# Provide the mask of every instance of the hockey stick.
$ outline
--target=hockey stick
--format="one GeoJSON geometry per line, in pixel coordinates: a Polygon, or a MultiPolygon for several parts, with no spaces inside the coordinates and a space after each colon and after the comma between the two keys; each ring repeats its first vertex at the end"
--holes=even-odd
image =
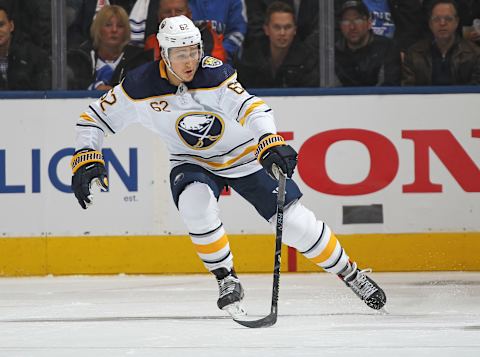
{"type": "Polygon", "coordinates": [[[234,319],[234,321],[244,326],[251,328],[258,328],[269,327],[275,324],[277,320],[278,310],[277,305],[278,307],[279,282],[280,276],[281,251],[283,228],[283,218],[285,199],[286,176],[279,170],[279,182],[277,198],[276,229],[275,249],[274,260],[273,284],[271,310],[269,315],[258,320],[240,320],[234,319]]]}

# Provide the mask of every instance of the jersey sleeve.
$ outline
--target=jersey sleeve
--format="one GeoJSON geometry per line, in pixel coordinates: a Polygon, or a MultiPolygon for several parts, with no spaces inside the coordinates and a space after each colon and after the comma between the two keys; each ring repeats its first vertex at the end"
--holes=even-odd
{"type": "Polygon", "coordinates": [[[89,105],[85,112],[82,113],[76,124],[76,150],[84,148],[89,148],[100,151],[103,144],[103,138],[108,135],[114,134],[121,131],[128,126],[139,121],[138,115],[134,104],[125,92],[120,83],[94,102],[89,105]]]}
{"type": "Polygon", "coordinates": [[[234,118],[240,125],[250,130],[258,140],[263,134],[272,133],[276,133],[276,127],[272,109],[267,105],[265,101],[247,92],[239,82],[235,72],[223,85],[221,101],[222,107],[227,110],[230,118],[234,118]]]}

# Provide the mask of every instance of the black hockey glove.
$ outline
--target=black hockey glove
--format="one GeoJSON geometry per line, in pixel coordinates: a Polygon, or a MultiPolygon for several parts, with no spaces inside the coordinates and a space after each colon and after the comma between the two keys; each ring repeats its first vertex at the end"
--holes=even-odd
{"type": "Polygon", "coordinates": [[[291,146],[286,144],[284,140],[280,135],[274,134],[265,134],[260,139],[255,155],[260,163],[271,177],[277,180],[279,179],[278,170],[281,170],[287,177],[291,178],[297,163],[297,153],[291,146]]]}
{"type": "Polygon", "coordinates": [[[72,182],[72,190],[82,208],[85,209],[92,204],[92,200],[93,196],[90,190],[93,182],[106,191],[108,188],[108,183],[107,172],[105,168],[102,154],[100,152],[89,149],[83,149],[76,152],[73,157],[71,163],[73,173],[72,182]]]}

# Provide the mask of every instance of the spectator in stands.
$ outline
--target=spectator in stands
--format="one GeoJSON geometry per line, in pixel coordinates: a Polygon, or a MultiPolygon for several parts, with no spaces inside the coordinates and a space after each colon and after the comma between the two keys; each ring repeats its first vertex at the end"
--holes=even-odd
{"type": "MultiPolygon", "coordinates": [[[[371,15],[372,21],[372,33],[393,39],[396,46],[401,52],[402,56],[409,47],[418,40],[424,30],[423,23],[424,19],[421,0],[363,0],[371,15]]],[[[338,14],[344,3],[350,0],[335,0],[335,7],[338,14]]],[[[339,30],[336,37],[339,37],[339,30]]]]}
{"type": "MultiPolygon", "coordinates": [[[[476,0],[456,0],[459,22],[457,30],[457,34],[462,35],[467,39],[472,41],[479,45],[480,45],[480,1],[476,0]]],[[[434,0],[424,0],[423,5],[425,17],[426,30],[429,32],[428,23],[429,10],[434,0]]]]}
{"type": "MultiPolygon", "coordinates": [[[[223,45],[223,34],[219,34],[213,27],[211,21],[203,21],[199,27],[201,33],[204,49],[204,53],[219,59],[223,61],[227,61],[227,54],[223,45]]],[[[158,23],[159,23],[168,17],[183,15],[191,19],[191,11],[189,7],[188,0],[158,0],[158,23]]],[[[154,50],[154,56],[155,60],[160,60],[160,50],[156,35],[158,34],[156,32],[148,37],[145,42],[145,50],[154,50]]]]}
{"type": "Polygon", "coordinates": [[[429,26],[432,36],[426,39],[421,40],[415,44],[407,51],[402,69],[402,85],[453,85],[480,84],[480,48],[471,42],[464,39],[456,32],[459,22],[457,7],[455,0],[434,0],[429,11],[429,26]]]}
{"type": "Polygon", "coordinates": [[[372,24],[369,11],[365,4],[361,1],[355,0],[351,0],[344,3],[341,9],[340,20],[340,28],[342,36],[335,46],[335,70],[337,78],[342,86],[395,86],[400,84],[401,71],[400,62],[400,55],[392,40],[386,37],[376,35],[371,31],[372,24]]]}
{"type": "Polygon", "coordinates": [[[306,47],[302,45],[296,37],[295,11],[286,3],[278,1],[270,4],[268,8],[264,25],[264,30],[267,37],[264,41],[260,40],[255,44],[246,49],[241,61],[237,63],[239,80],[247,87],[259,88],[264,87],[310,87],[319,85],[318,67],[315,58],[306,47]]]}
{"type": "Polygon", "coordinates": [[[67,44],[69,48],[75,48],[90,38],[90,28],[95,16],[104,6],[113,5],[121,6],[129,15],[129,19],[131,31],[131,44],[136,46],[143,47],[145,38],[149,35],[157,32],[158,28],[157,23],[157,15],[158,1],[154,0],[81,0],[82,4],[76,12],[76,17],[74,22],[68,29],[68,39],[67,44]]]}
{"type": "Polygon", "coordinates": [[[203,24],[207,21],[211,23],[212,27],[218,34],[223,35],[223,46],[227,54],[227,62],[231,63],[237,56],[240,56],[247,27],[246,9],[243,0],[190,0],[189,3],[192,14],[192,19],[197,27],[202,28],[203,24]]]}
{"type": "Polygon", "coordinates": [[[78,49],[68,51],[67,61],[70,69],[69,80],[69,89],[108,90],[120,82],[128,71],[154,58],[151,52],[145,52],[140,48],[128,44],[130,40],[130,28],[128,15],[124,9],[115,5],[106,5],[98,12],[91,26],[91,40],[86,42],[78,49]]]}
{"type": "Polygon", "coordinates": [[[51,88],[51,76],[50,63],[48,59],[48,55],[39,47],[26,40],[20,33],[14,32],[15,28],[14,22],[10,17],[9,7],[4,3],[0,2],[0,90],[43,90],[51,88]]]}
{"type": "MultiPolygon", "coordinates": [[[[297,26],[297,39],[301,42],[305,42],[313,33],[318,39],[318,29],[319,25],[318,21],[319,5],[319,1],[303,0],[280,0],[290,5],[294,10],[296,26],[297,26]]],[[[263,26],[264,26],[267,8],[272,3],[279,0],[246,0],[247,13],[248,17],[248,24],[247,39],[249,43],[248,45],[253,44],[257,41],[265,37],[263,26]]]]}

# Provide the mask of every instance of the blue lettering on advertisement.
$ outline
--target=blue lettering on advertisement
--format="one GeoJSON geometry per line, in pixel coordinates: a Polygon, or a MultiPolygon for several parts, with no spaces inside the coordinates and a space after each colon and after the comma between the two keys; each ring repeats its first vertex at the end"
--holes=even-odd
{"type": "Polygon", "coordinates": [[[40,170],[41,170],[40,165],[40,153],[41,153],[40,149],[33,149],[32,152],[32,193],[39,193],[41,189],[40,170]]]}
{"type": "MultiPolygon", "coordinates": [[[[138,191],[138,148],[129,148],[128,171],[112,150],[107,148],[102,150],[107,171],[110,177],[110,167],[112,167],[117,174],[124,185],[129,192],[134,192],[138,191]]],[[[58,190],[65,193],[71,193],[70,182],[66,183],[61,181],[57,171],[60,161],[66,157],[71,157],[74,152],[74,148],[64,148],[55,153],[48,162],[48,176],[51,184],[58,190]]],[[[26,193],[25,184],[7,182],[7,151],[3,149],[0,152],[0,193],[26,193]]],[[[42,168],[41,149],[32,149],[31,156],[31,193],[41,193],[41,172],[42,168]]]]}
{"type": "Polygon", "coordinates": [[[25,193],[25,186],[23,185],[7,185],[6,174],[6,154],[5,150],[0,150],[0,193],[25,193]]]}

